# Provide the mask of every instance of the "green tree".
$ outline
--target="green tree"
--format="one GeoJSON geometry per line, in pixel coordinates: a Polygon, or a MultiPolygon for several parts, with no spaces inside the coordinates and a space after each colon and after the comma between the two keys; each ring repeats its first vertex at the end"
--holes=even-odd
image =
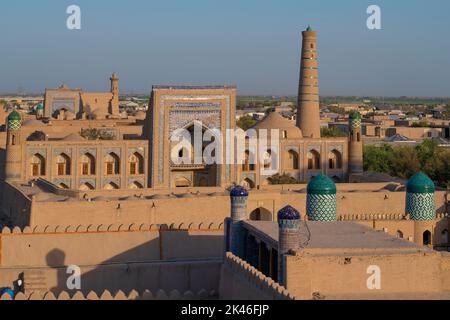
{"type": "Polygon", "coordinates": [[[268,179],[270,183],[270,184],[274,185],[287,184],[297,184],[298,182],[296,179],[289,175],[284,173],[284,174],[281,175],[277,173],[268,179]]]}
{"type": "Polygon", "coordinates": [[[390,145],[385,144],[381,147],[370,145],[364,145],[364,158],[363,156],[364,163],[364,171],[373,171],[377,172],[390,173],[389,155],[393,150],[390,145]]]}
{"type": "Polygon", "coordinates": [[[388,153],[388,162],[390,166],[390,170],[389,174],[393,176],[397,176],[403,179],[408,179],[420,170],[420,164],[418,156],[416,151],[412,147],[408,146],[400,146],[393,149],[392,152],[388,153]]]}
{"type": "Polygon", "coordinates": [[[418,122],[414,122],[411,126],[412,127],[429,127],[429,125],[428,121],[424,120],[422,120],[418,122]]]}
{"type": "Polygon", "coordinates": [[[336,128],[321,128],[321,136],[324,137],[346,137],[347,135],[346,133],[336,128]]]}
{"type": "Polygon", "coordinates": [[[244,115],[236,122],[237,126],[244,130],[245,131],[247,130],[256,124],[256,122],[252,117],[248,115],[244,115]]]}
{"type": "Polygon", "coordinates": [[[391,147],[390,145],[376,146],[370,145],[364,146],[364,169],[367,171],[372,171],[385,173],[405,179],[409,179],[413,175],[419,171],[425,172],[438,186],[445,187],[450,186],[450,150],[440,147],[436,141],[432,140],[427,140],[415,147],[411,146],[397,146],[391,147]]]}

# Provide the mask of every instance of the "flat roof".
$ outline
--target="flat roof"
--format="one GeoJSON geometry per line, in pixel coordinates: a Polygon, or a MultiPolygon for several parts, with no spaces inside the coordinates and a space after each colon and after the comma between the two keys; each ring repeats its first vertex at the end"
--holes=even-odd
{"type": "MultiPolygon", "coordinates": [[[[329,249],[332,251],[335,249],[345,249],[353,251],[360,251],[364,253],[382,250],[383,252],[390,251],[397,253],[401,252],[408,253],[420,251],[433,252],[430,248],[417,245],[407,240],[394,237],[384,232],[374,230],[361,224],[347,221],[325,222],[302,221],[300,229],[300,246],[306,249],[329,249]]],[[[245,221],[244,225],[251,233],[274,246],[278,246],[278,223],[269,221],[245,221]]]]}

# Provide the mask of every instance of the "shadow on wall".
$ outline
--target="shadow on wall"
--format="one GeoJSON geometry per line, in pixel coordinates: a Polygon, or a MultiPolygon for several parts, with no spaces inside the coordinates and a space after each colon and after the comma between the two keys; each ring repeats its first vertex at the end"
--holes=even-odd
{"type": "MultiPolygon", "coordinates": [[[[56,276],[56,286],[47,289],[56,295],[63,291],[72,292],[80,291],[86,294],[93,290],[99,295],[106,290],[114,293],[121,289],[125,293],[135,290],[142,292],[147,289],[156,292],[161,289],[167,292],[174,290],[181,292],[191,291],[196,292],[203,290],[218,292],[223,251],[223,236],[199,235],[190,235],[188,231],[168,231],[160,232],[161,242],[157,238],[95,265],[79,265],[81,272],[81,289],[68,287],[68,278],[70,284],[74,284],[73,273],[67,273],[67,267],[66,254],[62,249],[56,248],[47,253],[46,259],[48,267],[55,270],[56,276]],[[151,250],[160,259],[147,259],[151,250]]],[[[84,248],[85,251],[93,248],[84,248]]]]}

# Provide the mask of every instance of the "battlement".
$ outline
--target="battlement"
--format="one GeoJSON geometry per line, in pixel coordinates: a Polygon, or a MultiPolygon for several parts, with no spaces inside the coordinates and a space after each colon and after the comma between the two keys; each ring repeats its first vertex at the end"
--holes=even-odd
{"type": "MultiPolygon", "coordinates": [[[[410,220],[410,216],[405,214],[346,214],[338,216],[337,220],[340,221],[360,221],[383,220],[410,220]]],[[[435,219],[438,220],[444,219],[449,217],[449,213],[437,213],[435,219]]]]}
{"type": "Polygon", "coordinates": [[[268,277],[245,261],[234,255],[230,252],[227,251],[222,267],[220,294],[224,299],[230,298],[255,299],[264,300],[268,299],[273,300],[295,300],[295,296],[290,293],[287,289],[268,277]]]}
{"type": "MultiPolygon", "coordinates": [[[[141,293],[133,289],[129,294],[126,294],[120,290],[113,294],[110,291],[106,290],[100,295],[93,291],[92,291],[85,295],[80,291],[69,293],[65,290],[56,296],[51,292],[40,293],[38,292],[32,292],[28,294],[19,293],[15,296],[14,300],[213,300],[218,299],[218,295],[216,291],[208,291],[203,289],[198,292],[186,291],[188,292],[181,293],[177,290],[173,290],[169,292],[163,290],[159,290],[155,292],[148,290],[146,290],[141,293]]],[[[0,298],[0,300],[13,300],[10,296],[11,295],[5,293],[0,298]]]]}
{"type": "Polygon", "coordinates": [[[83,225],[73,226],[38,226],[21,228],[19,227],[15,227],[11,230],[8,226],[3,228],[0,233],[2,236],[13,235],[43,234],[88,233],[115,232],[127,232],[146,231],[150,232],[169,231],[219,231],[223,230],[223,223],[186,222],[188,223],[157,224],[129,224],[91,225],[87,226],[83,225]]]}

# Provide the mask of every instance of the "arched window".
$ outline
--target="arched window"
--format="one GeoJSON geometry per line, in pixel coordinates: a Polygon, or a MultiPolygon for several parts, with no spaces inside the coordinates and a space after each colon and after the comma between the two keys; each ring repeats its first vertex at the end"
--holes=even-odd
{"type": "Polygon", "coordinates": [[[112,152],[107,155],[105,159],[106,169],[106,174],[109,175],[119,175],[120,173],[120,159],[116,154],[112,152]]]}
{"type": "Polygon", "coordinates": [[[255,169],[254,159],[253,158],[248,150],[246,150],[245,153],[244,163],[242,165],[242,171],[245,172],[250,171],[254,171],[255,169]]]}
{"type": "Polygon", "coordinates": [[[342,167],[342,156],[340,152],[336,150],[332,150],[329,154],[329,169],[341,169],[342,167]]]}
{"type": "Polygon", "coordinates": [[[308,152],[308,169],[311,170],[318,170],[321,168],[320,163],[320,155],[316,150],[312,150],[308,152]]]}
{"type": "Polygon", "coordinates": [[[96,173],[96,162],[94,156],[89,153],[87,153],[83,155],[80,160],[81,166],[81,174],[85,176],[91,175],[95,175],[96,173]]]}
{"type": "Polygon", "coordinates": [[[423,233],[423,245],[431,245],[431,232],[427,230],[423,233]]]}
{"type": "Polygon", "coordinates": [[[272,151],[268,149],[264,155],[264,169],[271,169],[272,167],[272,151]]]}
{"type": "Polygon", "coordinates": [[[404,236],[402,231],[398,230],[396,235],[398,239],[399,237],[401,240],[404,236]]]}
{"type": "Polygon", "coordinates": [[[142,155],[136,152],[130,156],[129,163],[129,171],[130,175],[139,175],[144,174],[144,161],[142,155]]]}
{"type": "Polygon", "coordinates": [[[36,177],[45,176],[46,172],[46,162],[43,156],[39,154],[35,154],[31,159],[30,163],[31,165],[31,175],[32,177],[36,177]]]}
{"type": "Polygon", "coordinates": [[[71,174],[70,172],[71,166],[71,162],[70,157],[63,153],[59,155],[58,155],[56,159],[56,165],[57,175],[60,176],[66,176],[71,174]]]}
{"type": "Polygon", "coordinates": [[[179,160],[181,164],[191,164],[194,158],[193,155],[192,149],[190,149],[186,146],[184,146],[179,149],[177,154],[175,154],[174,158],[179,157],[178,162],[179,160]]]}
{"type": "Polygon", "coordinates": [[[293,150],[289,150],[288,153],[288,159],[286,169],[291,170],[298,170],[299,168],[299,156],[297,152],[293,150]]]}
{"type": "Polygon", "coordinates": [[[255,221],[272,221],[272,213],[267,209],[260,207],[251,212],[249,216],[250,220],[255,221]]]}

